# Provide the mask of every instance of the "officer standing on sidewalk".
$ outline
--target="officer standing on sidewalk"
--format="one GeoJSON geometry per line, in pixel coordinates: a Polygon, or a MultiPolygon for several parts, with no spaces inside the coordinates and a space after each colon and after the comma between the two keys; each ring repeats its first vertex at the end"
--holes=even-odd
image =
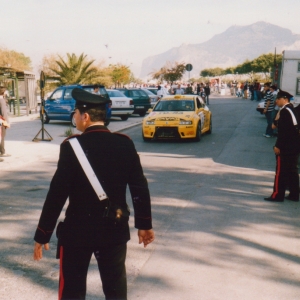
{"type": "Polygon", "coordinates": [[[271,196],[263,199],[263,200],[274,202],[282,202],[286,199],[297,202],[299,201],[299,179],[297,166],[300,148],[299,141],[299,119],[297,113],[293,107],[289,102],[293,96],[284,91],[279,91],[277,95],[276,103],[280,109],[277,117],[275,123],[278,129],[278,134],[276,143],[274,147],[274,152],[276,156],[276,171],[274,183],[273,192],[271,196]],[[285,191],[289,188],[290,194],[285,198],[285,191]]]}
{"type": "Polygon", "coordinates": [[[42,245],[46,250],[50,248],[48,244],[59,216],[67,199],[69,199],[65,220],[57,229],[58,241],[58,254],[60,261],[59,299],[85,299],[87,273],[92,253],[96,258],[106,299],[127,299],[127,288],[125,262],[126,254],[126,244],[130,237],[128,221],[129,217],[129,209],[126,202],[126,188],[128,184],[133,201],[135,226],[138,230],[139,243],[143,243],[145,247],[154,240],[154,233],[152,229],[152,223],[150,197],[147,181],[143,173],[139,158],[133,143],[127,136],[112,133],[104,126],[105,114],[105,104],[109,101],[100,95],[89,93],[76,87],[72,92],[72,97],[76,100],[76,104],[74,117],[77,129],[83,133],[70,139],[77,139],[101,185],[109,199],[100,201],[82,168],[68,139],[61,144],[60,155],[56,172],[51,182],[50,187],[41,215],[35,235],[34,259],[39,261],[42,257],[42,245]]]}

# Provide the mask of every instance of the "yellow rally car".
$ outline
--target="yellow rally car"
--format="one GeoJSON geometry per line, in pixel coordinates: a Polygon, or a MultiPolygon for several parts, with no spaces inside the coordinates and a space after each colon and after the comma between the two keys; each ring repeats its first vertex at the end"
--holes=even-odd
{"type": "Polygon", "coordinates": [[[202,98],[196,95],[176,95],[174,96],[165,96],[154,106],[153,110],[149,110],[149,115],[143,119],[143,123],[142,134],[144,141],[148,141],[152,139],[194,139],[199,142],[203,133],[212,133],[212,115],[202,98]]]}

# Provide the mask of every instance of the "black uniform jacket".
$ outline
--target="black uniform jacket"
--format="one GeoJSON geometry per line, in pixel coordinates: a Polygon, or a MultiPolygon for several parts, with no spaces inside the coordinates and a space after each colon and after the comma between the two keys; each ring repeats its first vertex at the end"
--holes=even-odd
{"type": "Polygon", "coordinates": [[[278,135],[277,140],[275,146],[280,149],[281,155],[293,155],[298,154],[300,149],[298,128],[299,128],[299,120],[298,115],[292,105],[288,104],[280,110],[280,116],[277,123],[278,131],[278,135]],[[291,110],[296,118],[298,126],[295,126],[291,115],[287,108],[291,110]]]}
{"type": "Polygon", "coordinates": [[[108,196],[112,206],[111,211],[112,218],[106,216],[107,200],[100,201],[80,165],[70,144],[67,140],[61,144],[60,155],[56,172],[51,182],[50,187],[41,215],[34,239],[38,243],[44,244],[49,242],[57,221],[65,202],[69,197],[69,204],[66,211],[66,215],[59,238],[61,245],[82,246],[97,246],[124,243],[130,239],[129,226],[128,227],[129,212],[126,200],[126,187],[129,186],[134,208],[135,227],[139,229],[152,229],[150,196],[147,181],[143,173],[139,158],[133,143],[127,136],[111,133],[105,126],[90,126],[83,134],[76,136],[104,190],[108,196]],[[116,209],[121,209],[123,217],[117,223],[114,218],[116,209]]]}

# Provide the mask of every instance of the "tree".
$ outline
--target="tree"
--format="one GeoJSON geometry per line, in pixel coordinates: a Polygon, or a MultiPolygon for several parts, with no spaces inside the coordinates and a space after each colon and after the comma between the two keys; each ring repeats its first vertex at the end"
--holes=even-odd
{"type": "MultiPolygon", "coordinates": [[[[234,73],[243,74],[249,74],[252,80],[253,74],[254,73],[265,73],[265,76],[270,73],[270,71],[274,65],[275,63],[275,55],[270,53],[268,54],[264,54],[251,61],[249,60],[244,61],[243,63],[238,65],[234,67],[229,67],[225,69],[219,68],[212,68],[204,69],[200,72],[200,76],[218,76],[228,74],[236,74],[234,73]]],[[[276,55],[276,61],[278,62],[282,60],[282,55],[276,55]]]]}
{"type": "Polygon", "coordinates": [[[152,79],[158,79],[162,81],[164,80],[171,83],[172,84],[176,81],[181,79],[184,73],[186,72],[185,63],[173,62],[175,63],[167,62],[164,66],[157,71],[153,71],[155,72],[151,73],[152,77],[152,79]]]}
{"type": "Polygon", "coordinates": [[[67,53],[67,57],[66,62],[62,57],[58,55],[59,59],[55,61],[57,65],[53,68],[52,66],[48,68],[56,75],[60,85],[75,84],[86,84],[91,82],[92,78],[97,75],[97,68],[93,67],[94,60],[87,61],[87,55],[84,55],[84,53],[77,57],[74,53],[67,53]]]}
{"type": "Polygon", "coordinates": [[[24,70],[30,71],[32,70],[30,58],[25,56],[23,53],[17,52],[13,50],[9,50],[4,48],[0,48],[0,67],[4,67],[16,69],[22,71],[26,71],[24,70]]]}
{"type": "Polygon", "coordinates": [[[129,83],[130,81],[131,72],[128,66],[120,64],[116,64],[116,65],[109,66],[111,67],[111,78],[115,85],[115,87],[119,87],[122,85],[129,83]]]}
{"type": "Polygon", "coordinates": [[[209,76],[220,76],[225,74],[224,71],[224,69],[217,67],[216,68],[204,69],[200,72],[200,76],[206,77],[209,76]]]}
{"type": "Polygon", "coordinates": [[[130,83],[133,83],[136,87],[136,85],[140,85],[144,82],[140,79],[135,77],[133,73],[131,71],[130,78],[130,83]]]}
{"type": "MultiPolygon", "coordinates": [[[[254,72],[256,72],[269,73],[274,65],[275,59],[275,55],[270,53],[269,54],[265,54],[261,55],[252,61],[252,68],[254,72]]],[[[282,55],[278,54],[280,55],[276,55],[276,60],[277,62],[282,60],[282,55]]]]}

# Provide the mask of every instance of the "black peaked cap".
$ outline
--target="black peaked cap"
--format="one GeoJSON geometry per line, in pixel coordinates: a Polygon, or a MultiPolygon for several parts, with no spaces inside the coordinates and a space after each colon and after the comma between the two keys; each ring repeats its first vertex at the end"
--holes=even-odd
{"type": "Polygon", "coordinates": [[[293,99],[293,95],[292,95],[285,91],[280,90],[277,94],[277,98],[276,96],[277,99],[282,98],[287,98],[289,101],[292,97],[293,99]]]}
{"type": "Polygon", "coordinates": [[[110,102],[110,100],[98,94],[94,94],[86,91],[84,89],[78,88],[74,88],[72,91],[72,96],[75,101],[76,101],[76,105],[74,106],[79,107],[92,108],[104,106],[106,104],[110,102]]]}

